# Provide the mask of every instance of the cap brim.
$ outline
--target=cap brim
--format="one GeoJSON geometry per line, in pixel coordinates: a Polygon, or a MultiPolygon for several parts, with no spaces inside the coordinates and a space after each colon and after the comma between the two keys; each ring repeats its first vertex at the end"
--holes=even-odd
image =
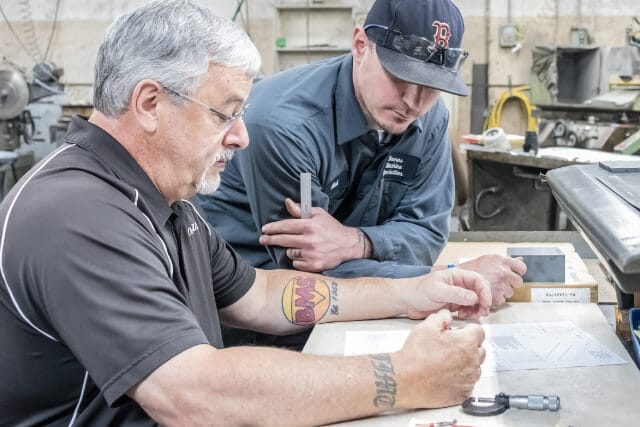
{"type": "Polygon", "coordinates": [[[379,60],[385,69],[394,76],[402,80],[419,85],[431,87],[446,92],[461,96],[468,96],[470,92],[468,87],[465,83],[459,76],[458,72],[454,72],[436,64],[427,62],[413,58],[396,51],[377,44],[376,49],[379,60]]]}

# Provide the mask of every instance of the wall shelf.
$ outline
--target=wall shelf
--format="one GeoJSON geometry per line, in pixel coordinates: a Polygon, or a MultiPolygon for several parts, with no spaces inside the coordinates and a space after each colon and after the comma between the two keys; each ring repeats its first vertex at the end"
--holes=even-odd
{"type": "Polygon", "coordinates": [[[347,53],[351,51],[351,40],[354,23],[354,4],[306,4],[302,2],[296,3],[279,3],[275,4],[276,14],[276,35],[277,41],[274,41],[276,58],[275,72],[296,66],[347,53]]]}

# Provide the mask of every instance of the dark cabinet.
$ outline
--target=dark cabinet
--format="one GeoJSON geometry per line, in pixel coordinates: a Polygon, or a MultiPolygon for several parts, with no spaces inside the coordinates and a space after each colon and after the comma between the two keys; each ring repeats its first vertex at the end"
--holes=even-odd
{"type": "Polygon", "coordinates": [[[469,228],[475,231],[495,231],[516,230],[529,231],[566,229],[566,221],[562,220],[557,204],[543,175],[550,169],[569,165],[574,163],[561,160],[539,158],[522,153],[475,150],[467,150],[469,185],[471,196],[468,202],[469,228]]]}

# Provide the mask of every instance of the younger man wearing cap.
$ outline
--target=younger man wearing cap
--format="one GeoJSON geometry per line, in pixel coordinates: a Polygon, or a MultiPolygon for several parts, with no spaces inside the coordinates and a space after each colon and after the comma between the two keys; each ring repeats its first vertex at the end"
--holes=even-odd
{"type": "MultiPolygon", "coordinates": [[[[428,272],[447,242],[454,192],[447,110],[439,91],[465,96],[470,92],[459,74],[459,68],[469,54],[460,48],[464,25],[459,9],[449,0],[376,0],[363,25],[354,28],[351,54],[280,72],[256,84],[252,91],[245,120],[251,142],[250,146],[231,161],[222,177],[221,189],[203,201],[208,220],[241,255],[255,266],[268,269],[285,267],[337,276],[369,276],[408,277],[428,272]],[[300,219],[300,208],[291,200],[299,200],[299,179],[302,172],[311,172],[313,209],[311,219],[300,219]]],[[[480,272],[491,282],[494,307],[503,303],[521,283],[526,266],[519,260],[493,254],[464,263],[458,267],[480,272]]]]}

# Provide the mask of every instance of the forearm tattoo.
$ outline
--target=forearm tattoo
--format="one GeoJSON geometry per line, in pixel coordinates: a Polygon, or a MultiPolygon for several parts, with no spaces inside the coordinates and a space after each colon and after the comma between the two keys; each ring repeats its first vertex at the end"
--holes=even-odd
{"type": "Polygon", "coordinates": [[[395,406],[397,390],[397,384],[394,377],[395,374],[390,354],[375,354],[369,356],[374,369],[374,373],[376,389],[376,394],[373,402],[376,407],[381,407],[392,408],[395,406]]]}
{"type": "Polygon", "coordinates": [[[338,296],[338,283],[336,282],[332,282],[331,285],[331,298],[330,313],[333,315],[338,315],[339,313],[338,296]]]}
{"type": "Polygon", "coordinates": [[[311,277],[293,277],[286,285],[283,291],[282,298],[282,308],[285,318],[290,322],[297,325],[309,325],[314,324],[325,316],[329,308],[331,300],[331,295],[328,284],[322,280],[311,277]]]}

